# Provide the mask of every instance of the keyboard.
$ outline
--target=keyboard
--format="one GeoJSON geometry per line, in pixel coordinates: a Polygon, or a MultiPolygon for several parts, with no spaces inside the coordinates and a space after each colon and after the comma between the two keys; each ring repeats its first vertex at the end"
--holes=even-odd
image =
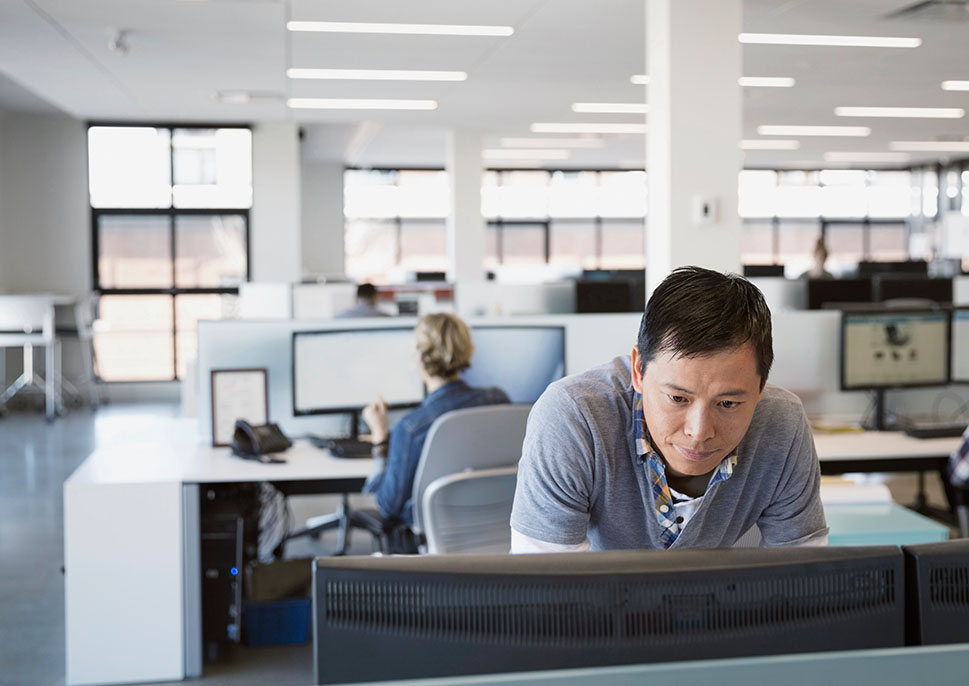
{"type": "Polygon", "coordinates": [[[329,450],[333,456],[347,458],[369,458],[371,454],[372,442],[351,438],[329,438],[317,436],[308,436],[307,439],[313,445],[319,448],[329,450]]]}
{"type": "Polygon", "coordinates": [[[903,430],[906,435],[916,438],[924,439],[933,438],[944,438],[961,437],[966,428],[966,422],[955,423],[949,422],[918,422],[903,425],[903,430]]]}

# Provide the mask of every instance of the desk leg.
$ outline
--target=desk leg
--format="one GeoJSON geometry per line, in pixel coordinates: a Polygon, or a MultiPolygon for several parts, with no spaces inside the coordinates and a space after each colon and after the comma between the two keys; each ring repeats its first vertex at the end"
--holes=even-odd
{"type": "Polygon", "coordinates": [[[184,626],[184,647],[185,678],[200,678],[202,674],[202,642],[201,567],[199,486],[195,484],[184,484],[182,488],[183,522],[184,626]]]}

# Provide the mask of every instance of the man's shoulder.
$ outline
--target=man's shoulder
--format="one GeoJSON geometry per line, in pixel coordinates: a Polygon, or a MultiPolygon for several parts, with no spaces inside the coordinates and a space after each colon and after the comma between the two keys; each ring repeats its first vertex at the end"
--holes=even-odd
{"type": "Polygon", "coordinates": [[[769,413],[773,415],[801,416],[804,412],[802,402],[797,395],[779,386],[771,384],[766,384],[760,401],[757,408],[757,413],[769,413]]]}
{"type": "Polygon", "coordinates": [[[631,362],[629,356],[619,356],[607,363],[591,368],[585,371],[567,376],[551,384],[546,393],[552,397],[568,397],[577,402],[594,400],[615,395],[628,395],[632,389],[631,372],[631,362]]]}

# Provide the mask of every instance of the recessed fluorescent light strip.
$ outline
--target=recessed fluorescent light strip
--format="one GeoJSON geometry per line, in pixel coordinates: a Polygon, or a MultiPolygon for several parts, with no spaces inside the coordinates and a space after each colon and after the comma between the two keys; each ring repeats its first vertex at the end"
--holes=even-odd
{"type": "Polygon", "coordinates": [[[489,160],[563,160],[568,158],[570,154],[568,150],[540,149],[486,149],[482,151],[482,159],[489,160]]]}
{"type": "Polygon", "coordinates": [[[916,48],[920,46],[922,42],[920,38],[908,37],[852,36],[840,35],[770,34],[766,33],[742,33],[737,37],[741,43],[750,44],[819,46],[854,47],[916,48]]]}
{"type": "Polygon", "coordinates": [[[964,117],[966,111],[961,108],[935,108],[913,107],[836,107],[834,111],[836,116],[849,117],[881,117],[904,118],[938,118],[955,119],[964,117]]]}
{"type": "Polygon", "coordinates": [[[501,147],[512,148],[552,148],[556,147],[561,148],[599,148],[603,147],[603,141],[598,138],[501,138],[499,142],[501,147]]]}
{"type": "Polygon", "coordinates": [[[423,24],[334,22],[314,21],[289,21],[286,26],[290,31],[348,33],[427,35],[493,36],[511,36],[514,32],[514,28],[509,26],[423,24]]]}
{"type": "Polygon", "coordinates": [[[582,113],[599,113],[622,114],[644,114],[648,112],[648,106],[644,103],[593,103],[586,102],[582,103],[574,103],[571,108],[573,112],[582,113]]]}
{"type": "Polygon", "coordinates": [[[635,85],[647,85],[649,82],[649,76],[644,74],[635,74],[630,77],[630,82],[635,85]]]}
{"type": "Polygon", "coordinates": [[[915,152],[969,152],[969,141],[894,141],[889,143],[889,148],[894,151],[915,152]]]}
{"type": "Polygon", "coordinates": [[[794,78],[788,77],[751,77],[740,77],[738,80],[739,85],[743,87],[793,87],[796,82],[794,78]]]}
{"type": "Polygon", "coordinates": [[[404,100],[382,99],[339,99],[317,98],[290,98],[287,102],[288,107],[298,109],[335,109],[366,110],[436,110],[437,102],[433,100],[404,100]]]}
{"type": "Polygon", "coordinates": [[[747,139],[740,141],[740,147],[745,150],[796,150],[800,148],[800,141],[789,139],[747,139]]]}
{"type": "Polygon", "coordinates": [[[346,80],[388,80],[411,81],[463,81],[467,79],[467,73],[462,71],[436,71],[402,70],[339,69],[290,68],[286,73],[290,79],[346,80]]]}
{"type": "Polygon", "coordinates": [[[825,152],[824,157],[825,161],[832,162],[905,162],[909,161],[910,157],[907,153],[899,152],[825,152]]]}
{"type": "Polygon", "coordinates": [[[646,124],[624,123],[532,123],[529,129],[534,133],[593,133],[616,134],[644,134],[646,130],[646,124]]]}
{"type": "Polygon", "coordinates": [[[862,126],[826,126],[804,125],[762,125],[757,128],[758,135],[795,136],[850,136],[863,137],[871,135],[871,128],[862,126]]]}
{"type": "Polygon", "coordinates": [[[969,91],[969,81],[961,80],[949,80],[941,82],[941,89],[949,91],[969,91]]]}

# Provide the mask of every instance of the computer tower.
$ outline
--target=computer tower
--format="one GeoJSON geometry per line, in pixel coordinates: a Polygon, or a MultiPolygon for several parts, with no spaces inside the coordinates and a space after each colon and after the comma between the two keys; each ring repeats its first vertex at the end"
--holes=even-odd
{"type": "Polygon", "coordinates": [[[957,539],[943,542],[903,546],[905,557],[906,603],[906,645],[924,645],[962,643],[969,643],[969,539],[957,539]]]}
{"type": "Polygon", "coordinates": [[[220,484],[200,488],[200,515],[202,633],[206,660],[217,661],[222,658],[225,648],[232,643],[239,643],[242,637],[243,615],[243,571],[250,561],[256,559],[258,552],[258,529],[260,504],[258,484],[220,484]]]}

